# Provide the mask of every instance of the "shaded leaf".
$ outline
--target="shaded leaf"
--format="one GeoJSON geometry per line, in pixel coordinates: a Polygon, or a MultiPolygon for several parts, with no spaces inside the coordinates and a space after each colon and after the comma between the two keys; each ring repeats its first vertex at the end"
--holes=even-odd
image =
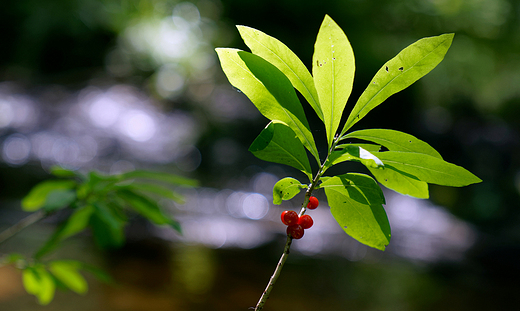
{"type": "Polygon", "coordinates": [[[350,133],[344,136],[344,138],[357,138],[383,145],[391,151],[397,151],[421,153],[442,159],[442,157],[435,149],[425,142],[409,134],[398,131],[385,129],[368,129],[366,130],[361,130],[350,133]]]}
{"type": "Polygon", "coordinates": [[[353,51],[349,41],[342,29],[327,15],[326,15],[321,25],[315,44],[313,58],[313,65],[312,70],[314,79],[314,83],[319,97],[320,106],[323,113],[323,120],[325,124],[328,146],[331,146],[342,116],[347,101],[351,93],[352,89],[355,70],[355,61],[353,51]]]}
{"type": "Polygon", "coordinates": [[[318,100],[318,96],[314,84],[313,78],[304,64],[287,46],[277,39],[266,34],[256,29],[244,26],[237,26],[238,29],[244,41],[254,54],[259,56],[266,60],[278,68],[281,72],[285,74],[295,88],[304,96],[321,120],[323,120],[323,115],[318,100]]]}
{"type": "Polygon", "coordinates": [[[278,205],[282,203],[282,200],[290,200],[299,193],[300,193],[301,189],[308,187],[302,184],[296,179],[290,177],[286,177],[278,181],[273,188],[273,204],[278,205]]]}
{"type": "Polygon", "coordinates": [[[118,247],[124,243],[125,238],[124,233],[124,228],[126,221],[121,219],[113,209],[103,202],[100,201],[92,204],[95,209],[90,222],[96,242],[101,248],[118,247]]]}
{"type": "Polygon", "coordinates": [[[68,189],[64,189],[62,190],[55,190],[50,192],[47,196],[43,209],[48,212],[50,212],[67,207],[76,201],[76,191],[68,189]]]}
{"type": "Polygon", "coordinates": [[[163,214],[159,207],[157,203],[142,195],[136,193],[136,192],[126,189],[117,189],[117,195],[121,198],[132,208],[137,212],[152,222],[158,225],[169,225],[176,230],[180,232],[181,230],[179,224],[174,220],[170,218],[163,214]]]}
{"type": "Polygon", "coordinates": [[[271,121],[254,141],[249,149],[255,156],[263,160],[287,165],[291,166],[303,172],[312,180],[312,173],[305,149],[300,141],[289,127],[284,124],[277,121],[271,121]]]}
{"type": "Polygon", "coordinates": [[[132,171],[115,176],[119,180],[117,181],[122,181],[132,179],[140,179],[158,181],[169,183],[173,185],[194,187],[198,186],[198,181],[180,176],[179,175],[162,172],[150,171],[140,170],[132,171]]]}
{"type": "Polygon", "coordinates": [[[319,162],[319,155],[302,106],[290,81],[279,69],[262,58],[250,53],[235,49],[221,48],[216,49],[223,70],[231,84],[243,92],[266,118],[283,122],[292,129],[303,144],[319,162]]]}
{"type": "Polygon", "coordinates": [[[356,104],[350,114],[340,135],[342,135],[369,112],[380,104],[390,96],[406,88],[428,73],[440,63],[444,57],[452,42],[454,34],[446,34],[438,36],[420,39],[404,49],[400,53],[383,65],[379,71],[377,72],[368,86],[359,98],[356,104]]]}

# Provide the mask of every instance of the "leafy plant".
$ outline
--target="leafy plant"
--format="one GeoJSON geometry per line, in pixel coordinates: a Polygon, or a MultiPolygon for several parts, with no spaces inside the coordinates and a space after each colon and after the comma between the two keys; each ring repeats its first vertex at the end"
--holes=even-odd
{"type": "MultiPolygon", "coordinates": [[[[301,182],[291,177],[282,178],[273,188],[273,204],[279,204],[284,200],[290,200],[303,189],[307,189],[299,214],[300,218],[306,211],[308,202],[314,190],[324,189],[332,215],[346,233],[363,244],[383,251],[389,243],[391,236],[390,224],[383,206],[385,198],[376,181],[396,192],[418,198],[428,198],[428,183],[458,187],[480,182],[479,178],[463,168],[445,161],[437,151],[425,142],[409,134],[389,129],[367,129],[349,132],[353,126],[390,96],[406,88],[436,67],[443,59],[452,42],[454,34],[446,34],[421,39],[407,47],[381,67],[355,104],[340,131],[340,122],[352,89],[355,70],[355,59],[349,40],[341,28],[327,15],[323,20],[316,39],[312,63],[312,74],[298,57],[282,42],[258,30],[244,26],[237,26],[241,36],[253,53],[231,48],[216,48],[222,68],[230,83],[244,93],[265,117],[272,120],[253,142],[249,149],[259,159],[291,166],[303,172],[309,180],[301,182]],[[328,150],[324,158],[320,158],[310,127],[295,89],[305,98],[324,125],[328,150]],[[328,168],[346,161],[361,162],[373,176],[359,173],[347,173],[335,176],[324,176],[328,168]],[[319,170],[312,172],[310,163],[315,160],[319,170]]],[[[293,237],[288,234],[285,248],[279,263],[255,309],[262,309],[289,253],[293,237]]]]}
{"type": "Polygon", "coordinates": [[[197,181],[168,173],[139,170],[116,175],[103,175],[93,171],[85,175],[77,172],[56,167],[50,172],[60,179],[45,180],[32,188],[22,201],[22,210],[34,213],[0,234],[0,244],[24,228],[49,215],[62,210],[71,209],[70,216],[60,224],[53,234],[35,254],[28,258],[18,254],[11,254],[4,257],[3,264],[12,264],[22,270],[22,275],[24,287],[28,293],[36,296],[40,304],[45,305],[52,301],[56,288],[69,289],[79,294],[86,294],[88,286],[80,271],[89,271],[102,280],[110,280],[105,273],[84,263],[72,260],[62,260],[46,261],[42,258],[65,240],[89,228],[97,245],[101,248],[121,247],[125,240],[124,229],[128,223],[130,214],[139,214],[156,225],[168,225],[181,234],[181,227],[177,221],[163,212],[152,195],[170,199],[179,203],[183,202],[183,197],[171,189],[171,186],[197,186],[197,181]]]}

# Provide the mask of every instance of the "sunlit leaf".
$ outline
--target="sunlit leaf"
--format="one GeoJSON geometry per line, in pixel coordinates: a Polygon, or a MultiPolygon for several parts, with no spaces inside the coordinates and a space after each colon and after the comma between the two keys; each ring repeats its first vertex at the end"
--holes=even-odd
{"type": "Polygon", "coordinates": [[[390,226],[384,209],[381,204],[374,204],[370,205],[368,200],[363,201],[364,195],[351,186],[349,190],[344,187],[325,187],[325,193],[333,216],[344,231],[349,235],[361,243],[380,250],[385,250],[386,245],[390,243],[391,233],[390,226]]]}
{"type": "Polygon", "coordinates": [[[23,270],[22,278],[24,287],[27,292],[37,297],[38,301],[41,305],[47,305],[53,300],[55,291],[56,285],[52,277],[48,271],[42,265],[38,265],[33,267],[29,267],[23,270]]]}
{"type": "Polygon", "coordinates": [[[308,70],[301,60],[284,44],[277,39],[266,34],[256,29],[244,26],[237,26],[243,40],[253,53],[265,59],[275,66],[288,77],[292,84],[306,99],[317,114],[319,118],[323,120],[323,114],[320,107],[317,93],[314,84],[313,78],[308,70]]]}
{"type": "Polygon", "coordinates": [[[236,49],[218,48],[216,50],[220,60],[222,68],[230,83],[244,93],[264,116],[270,120],[274,120],[281,121],[290,127],[295,133],[302,143],[319,162],[319,155],[302,106],[290,81],[279,69],[262,58],[253,54],[236,49]]]}
{"type": "Polygon", "coordinates": [[[343,149],[334,151],[330,154],[328,159],[324,167],[329,167],[342,162],[347,161],[354,161],[359,162],[363,164],[368,167],[378,168],[384,165],[382,161],[376,156],[370,152],[363,148],[358,145],[345,145],[343,149]]]}
{"type": "Polygon", "coordinates": [[[68,178],[76,177],[77,176],[76,172],[64,168],[59,166],[54,166],[50,168],[50,173],[57,177],[68,178]]]}
{"type": "Polygon", "coordinates": [[[49,263],[49,269],[54,276],[69,289],[79,294],[85,294],[88,290],[88,285],[84,277],[79,273],[79,269],[81,268],[81,264],[76,261],[67,261],[61,260],[49,263]]]}
{"type": "Polygon", "coordinates": [[[278,181],[273,188],[273,204],[278,205],[282,203],[282,200],[290,200],[299,193],[302,189],[307,186],[302,184],[297,180],[291,177],[287,177],[278,181]]]}
{"type": "Polygon", "coordinates": [[[253,142],[249,149],[255,156],[263,160],[287,165],[291,166],[303,172],[312,180],[312,174],[311,169],[306,152],[301,142],[290,128],[281,122],[275,121],[271,121],[268,125],[253,142]]]}
{"type": "Polygon", "coordinates": [[[412,177],[425,182],[441,185],[458,187],[465,186],[475,183],[481,182],[481,179],[476,176],[462,167],[446,162],[439,158],[424,154],[416,153],[391,151],[381,152],[377,154],[378,158],[382,160],[386,167],[391,167],[397,171],[407,173],[412,177]]]}
{"type": "Polygon", "coordinates": [[[48,180],[40,183],[33,187],[29,193],[24,197],[21,203],[24,211],[35,211],[43,207],[47,199],[47,196],[54,191],[68,190],[72,189],[76,186],[76,182],[72,180],[48,180]]]}
{"type": "Polygon", "coordinates": [[[349,116],[341,133],[342,135],[370,111],[392,95],[406,88],[428,73],[440,63],[444,57],[452,42],[454,34],[446,34],[438,36],[420,39],[404,49],[396,56],[383,65],[380,70],[376,73],[369,85],[361,95],[349,116]]]}
{"type": "Polygon", "coordinates": [[[323,115],[329,148],[337,130],[347,101],[351,93],[352,89],[355,70],[355,61],[353,51],[349,41],[342,29],[327,15],[326,15],[321,25],[315,44],[312,70],[314,78],[314,83],[319,97],[319,101],[323,115]]]}
{"type": "Polygon", "coordinates": [[[340,192],[344,190],[348,193],[350,198],[359,202],[359,203],[372,205],[377,204],[386,204],[384,195],[381,189],[374,179],[368,175],[356,173],[348,173],[346,174],[340,175],[328,178],[318,186],[321,188],[333,188],[340,192]]]}
{"type": "Polygon", "coordinates": [[[442,159],[441,155],[432,147],[425,142],[409,134],[398,131],[385,129],[369,129],[365,130],[361,130],[349,133],[343,137],[346,138],[355,138],[373,142],[384,146],[391,151],[397,151],[421,153],[442,159]]]}
{"type": "Polygon", "coordinates": [[[390,166],[386,166],[382,168],[374,168],[368,167],[369,170],[376,179],[380,183],[386,187],[399,193],[404,195],[408,195],[416,198],[425,199],[429,197],[428,185],[426,182],[418,180],[417,178],[403,172],[399,171],[394,168],[390,166]]]}

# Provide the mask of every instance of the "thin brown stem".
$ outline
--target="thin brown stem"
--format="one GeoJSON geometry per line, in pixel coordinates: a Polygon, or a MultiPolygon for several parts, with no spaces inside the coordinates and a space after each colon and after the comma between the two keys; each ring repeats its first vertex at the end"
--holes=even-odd
{"type": "Polygon", "coordinates": [[[4,242],[18,233],[27,227],[33,224],[46,217],[47,215],[44,211],[40,210],[37,212],[33,213],[26,217],[21,220],[17,223],[0,233],[0,244],[4,242]]]}

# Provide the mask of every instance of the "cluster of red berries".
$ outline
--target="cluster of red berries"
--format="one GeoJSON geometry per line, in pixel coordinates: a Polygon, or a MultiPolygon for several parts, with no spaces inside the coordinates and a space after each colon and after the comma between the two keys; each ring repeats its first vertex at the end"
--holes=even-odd
{"type": "MultiPolygon", "coordinates": [[[[287,229],[287,234],[295,239],[299,239],[303,237],[304,233],[304,229],[310,228],[313,224],[313,218],[309,215],[302,215],[300,218],[295,211],[284,211],[281,215],[281,219],[284,224],[288,226],[287,229]]],[[[314,209],[318,207],[319,203],[318,199],[312,195],[309,199],[309,202],[307,206],[308,209],[314,209]]]]}

